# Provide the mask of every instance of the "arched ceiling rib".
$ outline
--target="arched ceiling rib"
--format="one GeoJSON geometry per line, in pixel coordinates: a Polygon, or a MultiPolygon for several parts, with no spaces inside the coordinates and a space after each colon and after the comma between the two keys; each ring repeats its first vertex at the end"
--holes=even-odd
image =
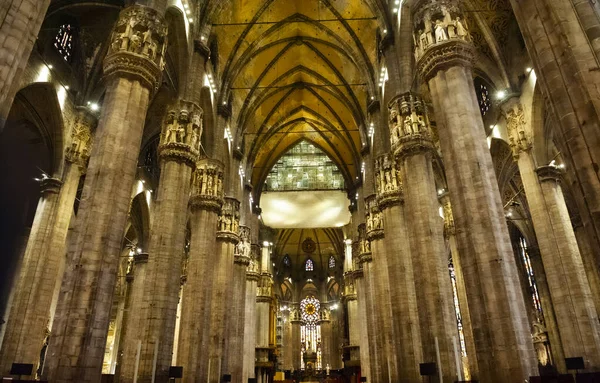
{"type": "Polygon", "coordinates": [[[244,150],[253,166],[252,181],[259,189],[275,160],[301,139],[308,139],[324,150],[340,168],[349,186],[360,171],[360,150],[365,138],[365,114],[368,98],[378,90],[375,81],[377,71],[377,35],[378,21],[374,11],[382,5],[372,0],[232,0],[218,12],[211,29],[216,36],[223,65],[219,70],[221,102],[232,99],[233,116],[230,123],[239,143],[244,142],[244,150]]]}

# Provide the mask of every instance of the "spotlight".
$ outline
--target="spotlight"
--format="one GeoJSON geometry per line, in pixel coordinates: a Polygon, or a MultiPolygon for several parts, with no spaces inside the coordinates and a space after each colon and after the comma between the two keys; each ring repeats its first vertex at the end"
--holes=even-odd
{"type": "Polygon", "coordinates": [[[506,91],[502,90],[501,90],[496,93],[496,97],[500,100],[504,99],[506,96],[506,91]]]}

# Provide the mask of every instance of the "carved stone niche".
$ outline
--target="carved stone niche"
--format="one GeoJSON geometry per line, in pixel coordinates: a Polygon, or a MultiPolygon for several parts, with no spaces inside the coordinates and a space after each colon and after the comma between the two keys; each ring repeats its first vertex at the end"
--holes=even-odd
{"type": "Polygon", "coordinates": [[[65,154],[66,160],[79,166],[82,171],[86,168],[90,157],[93,139],[92,136],[92,131],[97,123],[96,118],[92,115],[84,108],[78,108],[71,127],[70,144],[67,148],[65,154]]]}
{"type": "Polygon", "coordinates": [[[246,226],[239,226],[239,241],[235,248],[234,255],[234,259],[235,263],[244,265],[248,266],[250,263],[252,254],[251,253],[250,232],[250,228],[246,226]]]}
{"type": "Polygon", "coordinates": [[[370,241],[384,237],[383,220],[383,216],[380,209],[375,195],[371,195],[365,199],[366,211],[366,238],[370,241]]]}
{"type": "Polygon", "coordinates": [[[199,209],[213,211],[217,213],[221,213],[221,208],[223,204],[223,173],[224,166],[220,161],[206,158],[199,160],[196,164],[196,168],[192,176],[190,206],[194,209],[199,209]]]}
{"type": "Polygon", "coordinates": [[[217,239],[230,242],[236,244],[241,240],[238,234],[240,214],[239,212],[240,202],[233,198],[226,197],[224,200],[221,212],[218,218],[217,229],[217,239]]]}
{"type": "Polygon", "coordinates": [[[395,155],[407,155],[417,151],[434,149],[431,125],[426,105],[422,98],[418,95],[413,93],[405,93],[394,98],[388,105],[390,118],[389,125],[390,130],[392,150],[395,155]]]}
{"type": "Polygon", "coordinates": [[[415,11],[413,17],[414,23],[413,32],[414,30],[415,56],[417,61],[422,57],[427,50],[437,45],[446,43],[454,40],[471,41],[469,30],[463,11],[456,0],[420,0],[412,7],[415,11]]]}
{"type": "Polygon", "coordinates": [[[377,201],[381,209],[384,209],[390,206],[395,205],[401,202],[403,189],[399,165],[395,157],[386,153],[375,160],[375,176],[377,196],[377,201]]]}
{"type": "Polygon", "coordinates": [[[144,81],[151,88],[158,88],[162,71],[165,65],[165,55],[167,47],[167,23],[161,15],[151,8],[138,5],[128,7],[122,10],[111,37],[111,42],[104,63],[104,71],[107,76],[117,72],[126,75],[134,76],[144,81]]]}
{"type": "Polygon", "coordinates": [[[366,231],[367,229],[366,224],[360,224],[358,227],[358,245],[359,247],[357,255],[357,261],[360,266],[364,262],[369,262],[372,260],[371,243],[367,236],[366,231]]]}
{"type": "Polygon", "coordinates": [[[200,153],[200,145],[203,132],[203,125],[202,123],[203,111],[200,106],[194,103],[185,101],[182,101],[168,111],[163,124],[158,152],[162,159],[188,163],[189,166],[194,167],[200,153]]]}

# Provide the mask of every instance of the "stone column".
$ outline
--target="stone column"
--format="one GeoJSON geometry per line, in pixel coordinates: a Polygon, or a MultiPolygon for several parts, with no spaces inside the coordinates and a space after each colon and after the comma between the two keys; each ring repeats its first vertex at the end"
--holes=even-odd
{"type": "Polygon", "coordinates": [[[68,255],[66,268],[49,346],[44,378],[54,382],[97,382],[100,376],[121,247],[122,238],[127,219],[131,191],[134,184],[139,149],[151,92],[159,83],[164,62],[164,53],[167,27],[161,15],[152,9],[140,6],[131,6],[122,11],[113,33],[112,43],[104,62],[104,71],[107,89],[96,135],[96,141],[89,166],[72,243],[68,255]],[[148,40],[142,46],[131,36],[147,32],[148,40]]]}
{"type": "Polygon", "coordinates": [[[332,349],[333,337],[331,313],[328,309],[321,307],[320,318],[319,323],[321,327],[321,337],[322,367],[324,370],[328,364],[331,369],[333,365],[332,356],[333,354],[332,349]]]}
{"type": "Polygon", "coordinates": [[[218,218],[223,202],[223,166],[221,162],[211,159],[202,159],[197,162],[196,169],[192,178],[192,185],[191,196],[189,204],[191,209],[190,222],[191,232],[186,285],[182,295],[182,309],[180,327],[181,335],[178,347],[178,362],[183,368],[183,382],[187,383],[199,381],[206,382],[208,375],[208,364],[209,332],[211,305],[210,300],[214,275],[213,268],[213,260],[216,249],[216,241],[218,218]]]}
{"type": "MultiPolygon", "coordinates": [[[[405,219],[405,208],[403,204],[403,193],[399,166],[393,156],[384,155],[377,158],[375,162],[375,182],[377,194],[377,202],[382,213],[382,224],[387,228],[389,235],[385,237],[385,245],[387,253],[387,270],[390,281],[396,281],[389,285],[389,293],[392,303],[392,324],[395,335],[393,339],[396,351],[393,355],[398,365],[400,379],[419,380],[418,364],[422,362],[421,340],[419,328],[418,307],[416,297],[408,229],[405,219]]],[[[375,259],[381,258],[377,254],[373,248],[375,259]]],[[[370,225],[367,219],[367,231],[370,225]]]]}
{"type": "MultiPolygon", "coordinates": [[[[511,4],[536,72],[538,83],[548,101],[554,120],[558,123],[557,142],[564,157],[568,162],[574,178],[573,189],[582,220],[593,248],[600,248],[600,179],[597,168],[600,161],[600,105],[598,101],[598,87],[600,81],[596,75],[600,51],[597,33],[591,32],[598,29],[599,21],[597,4],[577,0],[555,1],[549,0],[525,1],[512,0],[511,4]]],[[[600,262],[600,252],[595,254],[596,263],[600,262]]]]}
{"type": "Polygon", "coordinates": [[[185,231],[192,173],[198,157],[199,143],[202,127],[201,121],[202,111],[198,105],[182,101],[170,109],[164,122],[158,153],[161,164],[161,172],[152,228],[152,234],[149,245],[150,258],[148,264],[147,277],[145,281],[143,305],[140,314],[141,320],[140,327],[141,353],[137,374],[139,383],[153,381],[166,382],[171,364],[179,295],[185,239],[185,231]]]}
{"type": "Polygon", "coordinates": [[[232,285],[232,293],[230,298],[227,303],[228,307],[226,317],[230,318],[231,327],[226,341],[224,358],[227,363],[224,371],[232,375],[232,382],[246,383],[248,379],[244,380],[243,370],[244,358],[243,358],[245,335],[244,331],[245,327],[246,314],[245,305],[247,283],[246,274],[251,258],[250,228],[246,226],[240,226],[239,233],[240,241],[236,246],[234,256],[233,278],[230,282],[232,285]]]}
{"type": "MultiPolygon", "coordinates": [[[[456,284],[453,286],[458,301],[460,312],[460,319],[462,323],[466,355],[462,355],[461,358],[464,374],[464,379],[469,380],[473,377],[479,376],[476,355],[473,331],[471,323],[471,317],[467,300],[467,296],[464,278],[461,265],[461,257],[458,248],[456,238],[456,233],[450,200],[448,193],[443,193],[440,197],[440,202],[443,208],[444,216],[444,230],[448,243],[451,257],[454,268],[456,284]]],[[[459,336],[457,342],[462,341],[459,336]]]]}
{"type": "Polygon", "coordinates": [[[0,26],[0,132],[2,131],[16,94],[19,89],[21,76],[28,62],[33,46],[37,40],[40,28],[46,15],[50,0],[16,0],[18,1],[4,2],[0,7],[0,18],[2,22],[0,26]]]}
{"type": "Polygon", "coordinates": [[[437,32],[429,31],[422,40],[420,35],[416,36],[420,43],[416,50],[418,72],[428,84],[434,105],[440,141],[453,209],[456,234],[476,345],[476,355],[480,375],[478,379],[489,383],[524,380],[535,373],[536,362],[522,294],[519,285],[519,279],[491,157],[485,138],[484,129],[473,82],[472,64],[475,52],[467,30],[462,21],[464,16],[457,6],[447,8],[437,2],[423,0],[413,8],[417,10],[414,19],[417,25],[432,25],[431,14],[444,14],[446,18],[454,20],[452,24],[438,24],[437,32]]]}
{"type": "Polygon", "coordinates": [[[0,373],[8,375],[13,362],[33,364],[35,374],[40,358],[40,353],[54,316],[55,298],[64,267],[66,240],[80,178],[87,165],[91,142],[91,131],[95,119],[83,112],[79,112],[71,128],[70,144],[65,154],[66,161],[62,181],[54,178],[45,178],[40,181],[41,195],[25,252],[23,265],[17,283],[0,355],[0,373]]]}
{"type": "Polygon", "coordinates": [[[600,324],[574,231],[572,227],[559,181],[561,177],[561,170],[554,166],[543,166],[536,170],[532,152],[531,140],[525,130],[525,120],[523,109],[518,105],[513,105],[506,115],[513,155],[517,160],[535,231],[555,316],[565,357],[584,356],[586,368],[595,369],[600,368],[600,324]]]}
{"type": "MultiPolygon", "coordinates": [[[[358,308],[357,293],[354,277],[353,250],[353,244],[351,239],[345,239],[344,275],[344,293],[343,298],[346,306],[348,322],[349,343],[347,347],[350,355],[350,360],[345,362],[345,367],[357,367],[361,366],[361,355],[360,320],[358,308]]],[[[356,246],[356,252],[358,252],[358,246],[356,246]]]]}
{"type": "MultiPolygon", "coordinates": [[[[405,219],[411,224],[407,225],[415,287],[422,349],[422,362],[436,363],[439,377],[446,381],[452,381],[457,379],[456,357],[453,340],[457,338],[456,316],[454,312],[451,282],[448,270],[448,258],[444,238],[444,222],[440,214],[432,162],[435,151],[427,109],[421,97],[412,93],[405,93],[393,99],[390,103],[390,128],[392,145],[402,176],[405,219]]],[[[386,171],[382,184],[390,190],[394,189],[394,184],[386,171]]]]}
{"type": "MultiPolygon", "coordinates": [[[[269,354],[271,353],[270,340],[270,332],[271,311],[272,295],[273,279],[270,266],[270,250],[268,242],[264,242],[262,247],[260,268],[261,274],[257,289],[256,306],[256,332],[257,336],[256,341],[256,367],[259,371],[262,368],[266,370],[272,367],[272,362],[269,361],[269,354]]],[[[298,338],[301,332],[298,329],[298,338]]],[[[300,342],[297,343],[299,348],[300,342]]],[[[298,364],[298,369],[301,367],[298,364]]]]}
{"type": "Polygon", "coordinates": [[[238,234],[239,226],[239,215],[240,201],[225,196],[223,207],[218,220],[216,238],[217,240],[215,258],[212,269],[214,274],[211,301],[210,326],[210,339],[208,352],[209,356],[208,383],[220,383],[224,374],[232,374],[227,369],[226,357],[224,353],[226,343],[230,336],[230,331],[232,327],[231,303],[234,262],[234,250],[240,239],[238,234]]]}
{"type": "MultiPolygon", "coordinates": [[[[128,287],[126,307],[126,312],[124,318],[124,327],[121,336],[119,355],[117,363],[117,369],[115,375],[120,378],[119,382],[125,382],[127,378],[120,377],[132,377],[137,373],[137,367],[139,363],[139,355],[141,350],[141,346],[139,322],[139,314],[142,308],[147,265],[149,257],[147,253],[133,254],[133,264],[132,271],[127,275],[128,287]]],[[[133,382],[133,378],[129,379],[133,382]]]]}
{"type": "MultiPolygon", "coordinates": [[[[369,340],[369,330],[373,328],[369,324],[369,316],[367,310],[367,298],[365,292],[363,267],[361,260],[363,257],[365,247],[366,239],[361,239],[360,235],[355,242],[355,248],[358,248],[353,262],[356,266],[353,273],[353,277],[356,293],[358,327],[359,335],[358,344],[360,344],[360,362],[361,376],[367,377],[367,381],[371,381],[371,356],[370,349],[372,345],[369,340]]],[[[370,252],[365,255],[370,256],[370,252]]]]}
{"type": "Polygon", "coordinates": [[[582,258],[584,266],[595,304],[597,312],[600,312],[600,269],[595,257],[593,249],[591,248],[589,239],[580,215],[571,216],[571,220],[582,258]]]}
{"type": "MultiPolygon", "coordinates": [[[[246,308],[244,328],[244,373],[243,371],[244,382],[248,382],[248,378],[255,378],[254,372],[256,339],[256,302],[257,286],[260,278],[259,261],[260,246],[256,243],[252,243],[251,248],[251,252],[252,256],[249,264],[246,270],[246,308]]],[[[252,241],[257,241],[258,227],[251,227],[252,241]]],[[[255,225],[259,222],[253,222],[255,225]]]]}
{"type": "Polygon", "coordinates": [[[294,371],[299,371],[301,368],[301,362],[302,358],[301,351],[301,327],[302,323],[300,315],[299,307],[296,305],[292,310],[290,316],[292,327],[292,367],[294,371]]]}

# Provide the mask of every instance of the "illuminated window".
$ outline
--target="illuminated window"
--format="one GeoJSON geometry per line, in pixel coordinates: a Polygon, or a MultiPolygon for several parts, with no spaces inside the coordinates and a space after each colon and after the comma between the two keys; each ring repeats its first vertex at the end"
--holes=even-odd
{"type": "Polygon", "coordinates": [[[518,245],[518,249],[520,258],[523,264],[527,275],[527,279],[534,308],[536,309],[538,315],[538,319],[543,320],[543,313],[540,300],[537,286],[534,275],[533,270],[527,248],[527,243],[525,239],[520,235],[518,245]]]}
{"type": "Polygon", "coordinates": [[[265,186],[265,190],[281,191],[290,190],[339,190],[344,188],[344,182],[342,174],[336,164],[321,150],[308,141],[301,141],[280,158],[268,174],[265,186]]]}
{"type": "Polygon", "coordinates": [[[462,316],[459,303],[457,285],[455,270],[451,259],[448,266],[449,267],[449,271],[452,285],[453,299],[458,329],[460,346],[461,350],[461,355],[466,358],[467,355],[466,350],[466,346],[463,327],[462,316]]]}
{"type": "Polygon", "coordinates": [[[286,254],[283,259],[283,265],[286,267],[290,267],[291,265],[291,260],[289,256],[289,255],[286,254]]]}
{"type": "Polygon", "coordinates": [[[316,361],[316,366],[311,366],[313,370],[315,369],[319,370],[323,368],[322,363],[321,336],[321,330],[319,322],[320,318],[320,302],[315,296],[308,296],[300,302],[302,324],[301,329],[301,354],[301,370],[310,367],[304,364],[304,354],[312,354],[317,356],[316,361]]]}
{"type": "Polygon", "coordinates": [[[330,268],[335,268],[336,264],[336,261],[334,256],[332,254],[329,259],[329,268],[332,269],[330,268]]]}
{"type": "Polygon", "coordinates": [[[58,51],[65,61],[70,62],[72,53],[73,35],[73,27],[69,24],[63,24],[59,29],[54,41],[54,46],[58,51]]]}
{"type": "Polygon", "coordinates": [[[314,271],[314,262],[310,259],[308,259],[305,264],[305,270],[308,271],[314,271]]]}

